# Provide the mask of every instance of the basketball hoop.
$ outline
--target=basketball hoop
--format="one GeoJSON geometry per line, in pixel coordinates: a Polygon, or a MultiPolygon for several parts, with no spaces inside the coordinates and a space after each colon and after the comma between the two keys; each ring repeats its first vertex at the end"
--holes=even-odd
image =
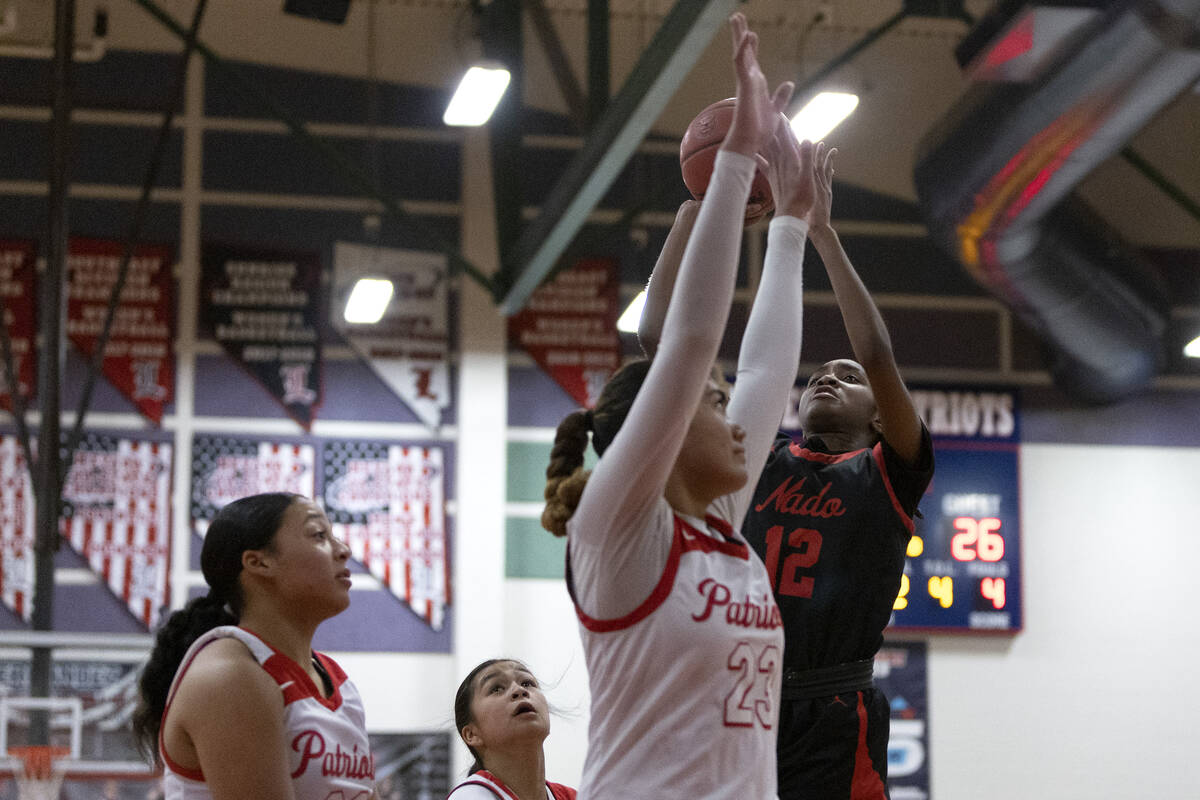
{"type": "Polygon", "coordinates": [[[15,773],[19,800],[59,800],[61,787],[66,772],[60,764],[62,758],[70,754],[70,748],[42,745],[40,746],[25,746],[9,748],[8,753],[18,761],[15,773]]]}

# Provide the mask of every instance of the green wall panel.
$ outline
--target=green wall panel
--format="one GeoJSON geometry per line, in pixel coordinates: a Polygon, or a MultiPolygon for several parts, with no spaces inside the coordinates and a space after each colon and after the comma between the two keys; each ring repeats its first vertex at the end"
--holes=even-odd
{"type": "Polygon", "coordinates": [[[556,537],[542,528],[539,519],[510,517],[506,521],[506,578],[539,578],[562,579],[564,574],[566,543],[565,538],[556,537]]]}

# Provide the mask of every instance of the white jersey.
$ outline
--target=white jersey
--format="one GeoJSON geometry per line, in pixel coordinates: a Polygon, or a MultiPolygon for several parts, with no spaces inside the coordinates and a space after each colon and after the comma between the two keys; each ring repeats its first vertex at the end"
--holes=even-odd
{"type": "Polygon", "coordinates": [[[658,350],[624,422],[592,472],[568,525],[568,583],[580,622],[591,692],[591,716],[580,800],[695,800],[771,800],[776,790],[776,735],[783,643],[782,625],[765,567],[741,535],[727,523],[744,518],[792,386],[800,351],[801,267],[808,224],[786,215],[771,221],[762,279],[739,353],[737,383],[725,417],[742,428],[747,481],[742,489],[714,501],[705,520],[677,515],[663,496],[699,403],[714,401],[707,382],[720,339],[733,288],[733,265],[738,263],[745,203],[755,171],[754,158],[720,150],[709,187],[684,253],[658,350]]]}
{"type": "Polygon", "coordinates": [[[780,692],[783,643],[782,623],[763,564],[739,533],[714,516],[703,521],[674,514],[664,499],[655,513],[658,534],[672,541],[667,563],[651,596],[623,618],[593,619],[576,605],[589,674],[591,701],[588,747],[579,800],[618,798],[767,800],[775,797],[776,732],[780,692]]]}
{"type": "MultiPolygon", "coordinates": [[[[446,800],[519,800],[516,794],[497,777],[486,770],[480,770],[452,789],[446,800]]],[[[576,794],[574,790],[560,784],[547,782],[546,787],[545,800],[575,800],[576,794]]]]}
{"type": "MultiPolygon", "coordinates": [[[[189,649],[173,681],[164,713],[164,719],[182,677],[200,650],[219,638],[234,638],[244,643],[261,666],[278,684],[285,704],[284,721],[295,797],[299,800],[369,800],[374,789],[374,763],[367,736],[363,704],[356,689],[336,662],[321,654],[314,654],[328,675],[333,686],[333,694],[325,699],[302,667],[247,630],[233,626],[222,626],[205,633],[189,649]]],[[[164,763],[164,800],[211,800],[212,795],[200,771],[185,768],[175,763],[163,749],[160,735],[159,749],[164,763]]]]}

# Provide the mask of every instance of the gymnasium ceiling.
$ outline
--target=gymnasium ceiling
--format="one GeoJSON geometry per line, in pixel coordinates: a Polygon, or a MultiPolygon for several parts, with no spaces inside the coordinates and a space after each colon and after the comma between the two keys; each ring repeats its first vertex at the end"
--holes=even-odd
{"type": "MultiPolygon", "coordinates": [[[[344,23],[330,24],[282,12],[283,0],[209,0],[200,35],[205,44],[226,58],[449,89],[478,49],[470,0],[353,0],[344,23]]],[[[841,151],[838,179],[893,196],[915,200],[912,170],[918,139],[960,95],[966,84],[953,53],[969,26],[962,19],[909,16],[829,77],[827,85],[852,89],[861,95],[859,110],[830,137],[841,151]]],[[[771,81],[808,77],[902,9],[902,0],[749,0],[739,6],[761,36],[761,60],[771,81]]],[[[1200,223],[1122,157],[1113,157],[1081,184],[1080,192],[1129,242],[1143,247],[1200,248],[1200,223]]],[[[1132,149],[1191,198],[1200,203],[1200,159],[1194,149],[1200,127],[1200,94],[1193,90],[1170,105],[1130,142],[1132,149]]],[[[722,30],[713,39],[653,125],[654,133],[679,135],[698,108],[733,92],[728,39],[722,30]]],[[[673,6],[675,0],[610,0],[611,89],[615,94],[673,6]]],[[[76,0],[80,39],[88,38],[95,9],[104,8],[108,15],[107,48],[179,51],[180,41],[156,22],[136,0],[76,0]]],[[[524,102],[529,106],[564,113],[568,110],[527,12],[524,27],[524,102]]],[[[541,0],[580,84],[587,86],[586,65],[588,0],[541,0]]],[[[0,34],[0,42],[50,43],[54,3],[49,0],[0,0],[0,8],[16,8],[18,29],[0,34]]],[[[959,8],[977,18],[991,6],[990,0],[925,0],[918,5],[931,10],[959,8]]],[[[148,0],[187,25],[196,0],[148,0]]]]}

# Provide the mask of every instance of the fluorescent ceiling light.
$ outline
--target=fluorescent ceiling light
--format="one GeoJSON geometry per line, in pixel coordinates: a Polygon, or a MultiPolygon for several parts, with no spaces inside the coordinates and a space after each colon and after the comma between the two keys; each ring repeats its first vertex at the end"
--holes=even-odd
{"type": "Polygon", "coordinates": [[[382,317],[389,303],[393,293],[392,281],[384,279],[360,278],[352,289],[344,311],[344,318],[347,323],[370,324],[378,322],[382,317]]]}
{"type": "Polygon", "coordinates": [[[858,105],[859,99],[855,94],[836,92],[822,92],[811,100],[796,114],[792,117],[791,125],[799,140],[820,141],[852,113],[858,105]]]}
{"type": "Polygon", "coordinates": [[[620,317],[617,323],[617,329],[622,332],[631,333],[637,333],[642,313],[646,299],[646,291],[642,290],[634,299],[620,317]]]}
{"type": "Polygon", "coordinates": [[[1196,358],[1200,358],[1200,336],[1198,336],[1187,344],[1184,349],[1184,354],[1189,357],[1196,358]]]}
{"type": "Polygon", "coordinates": [[[454,126],[480,126],[487,122],[503,95],[510,81],[510,72],[502,66],[496,64],[488,66],[477,65],[469,68],[462,79],[443,116],[443,123],[454,126]]]}

